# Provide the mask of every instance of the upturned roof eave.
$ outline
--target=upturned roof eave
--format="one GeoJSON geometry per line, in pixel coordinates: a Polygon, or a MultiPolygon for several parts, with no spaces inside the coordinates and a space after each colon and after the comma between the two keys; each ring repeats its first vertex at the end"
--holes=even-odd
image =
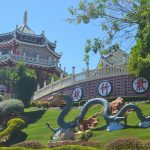
{"type": "Polygon", "coordinates": [[[13,35],[12,38],[7,41],[0,42],[0,44],[1,44],[5,43],[3,44],[8,43],[14,40],[20,43],[22,43],[30,45],[43,47],[47,47],[49,51],[55,55],[56,57],[60,59],[62,55],[55,52],[56,51],[51,50],[50,46],[49,48],[49,43],[50,45],[55,46],[53,45],[52,44],[49,40],[46,39],[48,38],[44,37],[46,36],[41,34],[42,35],[32,35],[27,33],[23,33],[19,31],[16,29],[17,30],[7,33],[1,34],[0,36],[3,35],[3,36],[6,35],[12,34],[13,35]],[[21,34],[33,36],[42,37],[46,38],[45,40],[48,41],[43,44],[40,44],[36,43],[38,44],[33,43],[29,43],[24,41],[22,41],[17,38],[16,37],[15,33],[16,34],[17,31],[20,35],[21,34]]]}

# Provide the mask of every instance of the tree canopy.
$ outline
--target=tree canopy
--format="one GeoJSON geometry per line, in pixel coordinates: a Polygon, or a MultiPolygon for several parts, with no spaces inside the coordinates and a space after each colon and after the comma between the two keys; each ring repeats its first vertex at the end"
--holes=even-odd
{"type": "Polygon", "coordinates": [[[96,25],[101,27],[105,34],[105,37],[97,37],[92,40],[87,40],[85,50],[85,54],[84,58],[85,62],[89,62],[89,52],[92,51],[95,53],[99,52],[101,54],[119,39],[122,43],[130,40],[129,47],[132,47],[131,58],[130,57],[129,67],[134,73],[136,75],[143,75],[145,71],[144,70],[149,68],[150,48],[150,35],[150,0],[80,0],[78,6],[74,7],[70,7],[69,10],[71,17],[67,19],[70,23],[75,23],[79,24],[82,23],[87,24],[91,22],[96,25]],[[135,62],[138,55],[138,63],[135,62]],[[136,44],[133,48],[132,43],[136,44]]]}
{"type": "Polygon", "coordinates": [[[15,67],[12,73],[13,73],[13,85],[14,91],[13,91],[15,98],[22,100],[24,104],[26,107],[29,106],[31,98],[32,97],[36,87],[36,79],[37,77],[35,71],[28,68],[24,62],[19,62],[15,67]]]}
{"type": "Polygon", "coordinates": [[[13,98],[16,98],[22,100],[25,106],[28,106],[30,103],[31,97],[32,97],[36,87],[36,79],[37,77],[35,71],[28,68],[24,62],[18,62],[14,68],[6,69],[4,68],[0,70],[0,84],[1,84],[5,85],[11,89],[13,94],[13,98]]]}

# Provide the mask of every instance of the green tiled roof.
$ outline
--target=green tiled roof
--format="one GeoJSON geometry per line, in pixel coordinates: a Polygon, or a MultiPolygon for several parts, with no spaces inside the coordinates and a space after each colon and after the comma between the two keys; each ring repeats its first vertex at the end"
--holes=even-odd
{"type": "Polygon", "coordinates": [[[128,62],[129,58],[129,54],[119,48],[119,45],[117,48],[111,49],[111,50],[108,54],[107,56],[101,58],[104,60],[109,64],[114,65],[122,64],[126,64],[128,62]]]}

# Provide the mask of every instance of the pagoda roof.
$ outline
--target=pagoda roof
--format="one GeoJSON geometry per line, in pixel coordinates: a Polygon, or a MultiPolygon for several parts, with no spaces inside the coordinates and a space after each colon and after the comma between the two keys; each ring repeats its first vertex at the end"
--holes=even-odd
{"type": "Polygon", "coordinates": [[[124,51],[119,48],[118,44],[115,45],[109,48],[109,53],[108,54],[104,56],[103,54],[101,58],[101,59],[105,61],[106,62],[108,63],[106,64],[114,65],[123,64],[127,64],[127,63],[129,59],[129,54],[128,53],[124,51]]]}
{"type": "Polygon", "coordinates": [[[12,32],[8,32],[10,33],[0,34],[0,43],[9,41],[13,39],[14,37],[14,33],[12,32]]]}
{"type": "Polygon", "coordinates": [[[54,53],[59,57],[61,57],[61,55],[55,52],[56,44],[57,43],[53,43],[48,40],[44,34],[37,35],[33,34],[31,34],[19,31],[17,28],[15,31],[7,33],[1,34],[0,35],[0,44],[7,43],[7,42],[11,42],[12,40],[16,40],[16,41],[25,43],[26,44],[32,44],[38,46],[47,47],[54,53]]]}
{"type": "Polygon", "coordinates": [[[27,44],[33,44],[37,46],[44,46],[49,48],[56,56],[60,58],[61,56],[61,55],[55,52],[56,44],[55,42],[53,43],[48,40],[44,34],[45,33],[39,34],[41,35],[36,35],[32,30],[27,24],[27,12],[25,12],[24,19],[24,21],[22,25],[15,27],[17,28],[13,31],[8,33],[0,34],[0,44],[6,43],[13,40],[17,40],[19,42],[23,42],[27,44]]]}
{"type": "Polygon", "coordinates": [[[21,32],[29,34],[34,34],[34,33],[28,25],[27,26],[28,16],[27,11],[25,11],[23,20],[23,24],[20,26],[18,27],[17,25],[17,29],[21,32]]]}
{"type": "Polygon", "coordinates": [[[38,45],[46,45],[46,44],[53,50],[55,49],[56,45],[56,44],[49,41],[44,34],[37,35],[23,32],[19,30],[18,31],[18,27],[15,31],[7,33],[1,34],[0,35],[0,43],[7,42],[8,42],[13,39],[15,39],[19,41],[30,43],[38,45]]]}
{"type": "Polygon", "coordinates": [[[29,25],[23,24],[20,26],[16,28],[21,32],[29,34],[33,34],[34,36],[34,33],[30,27],[27,26],[29,25]]]}
{"type": "Polygon", "coordinates": [[[46,41],[47,41],[46,37],[42,35],[38,35],[26,33],[22,32],[17,29],[15,31],[15,35],[17,40],[25,42],[39,45],[43,45],[47,44],[46,41]]]}

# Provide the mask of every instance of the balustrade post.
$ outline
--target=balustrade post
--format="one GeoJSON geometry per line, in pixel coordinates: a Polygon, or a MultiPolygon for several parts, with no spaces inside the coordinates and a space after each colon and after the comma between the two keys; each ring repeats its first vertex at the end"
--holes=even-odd
{"type": "Polygon", "coordinates": [[[61,64],[60,62],[59,67],[61,70],[61,64]]]}
{"type": "Polygon", "coordinates": [[[72,69],[72,75],[73,79],[72,79],[74,84],[75,80],[75,66],[73,66],[72,69]]]}
{"type": "Polygon", "coordinates": [[[64,76],[62,72],[60,74],[60,79],[63,79],[64,76]]]}
{"type": "Polygon", "coordinates": [[[85,73],[85,68],[83,68],[82,71],[82,73],[85,73]]]}
{"type": "Polygon", "coordinates": [[[52,77],[51,80],[51,89],[53,89],[53,87],[54,77],[52,77]]]}
{"type": "Polygon", "coordinates": [[[48,64],[50,64],[51,66],[52,62],[51,57],[48,57],[48,64]]]}
{"type": "Polygon", "coordinates": [[[64,72],[66,72],[66,67],[64,67],[64,72]]]}
{"type": "Polygon", "coordinates": [[[75,72],[75,66],[73,66],[72,69],[72,73],[74,76],[75,72]]]}
{"type": "Polygon", "coordinates": [[[40,89],[40,84],[37,84],[37,91],[41,90],[40,89]]]}
{"type": "Polygon", "coordinates": [[[39,55],[37,55],[37,59],[39,59],[39,55]]]}
{"type": "Polygon", "coordinates": [[[63,74],[61,71],[60,78],[60,86],[62,86],[63,74]]]}
{"type": "Polygon", "coordinates": [[[44,87],[46,87],[46,80],[44,80],[44,87]]]}
{"type": "Polygon", "coordinates": [[[86,78],[89,78],[89,62],[86,62],[86,78]]]}
{"type": "Polygon", "coordinates": [[[51,85],[54,81],[54,77],[52,77],[51,80],[51,85]]]}

